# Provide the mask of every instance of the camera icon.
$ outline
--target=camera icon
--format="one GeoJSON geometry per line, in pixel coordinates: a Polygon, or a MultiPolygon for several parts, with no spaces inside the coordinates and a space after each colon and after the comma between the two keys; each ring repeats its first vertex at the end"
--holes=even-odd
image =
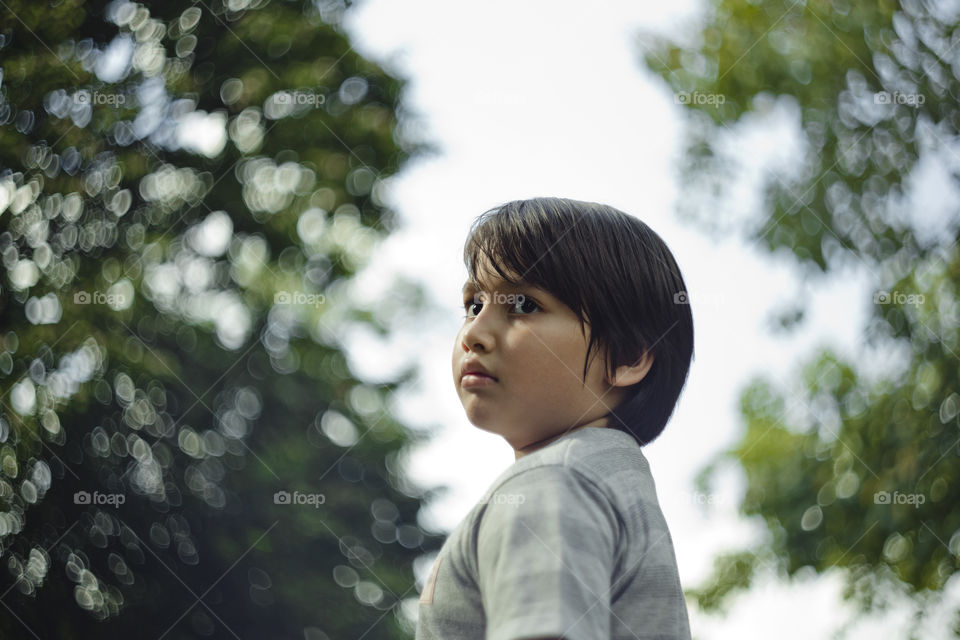
{"type": "Polygon", "coordinates": [[[289,292],[285,291],[275,292],[274,300],[274,304],[291,304],[291,296],[289,292]]]}
{"type": "Polygon", "coordinates": [[[891,504],[891,497],[889,492],[883,491],[879,491],[874,494],[874,504],[891,504]]]}
{"type": "Polygon", "coordinates": [[[676,105],[677,104],[689,104],[691,95],[687,92],[679,92],[674,95],[676,105]]]}
{"type": "Polygon", "coordinates": [[[680,291],[675,293],[673,297],[675,304],[689,304],[688,295],[686,291],[680,291]]]}
{"type": "Polygon", "coordinates": [[[891,294],[886,291],[878,291],[874,293],[874,304],[890,304],[891,300],[891,294]]]}
{"type": "Polygon", "coordinates": [[[90,296],[89,292],[84,291],[80,291],[75,293],[74,298],[74,304],[90,304],[90,296]]]}
{"type": "Polygon", "coordinates": [[[291,504],[291,494],[286,491],[279,491],[274,493],[274,504],[291,504]]]}
{"type": "Polygon", "coordinates": [[[874,94],[874,100],[875,104],[891,104],[892,100],[892,97],[890,93],[886,91],[882,91],[874,94]]]}
{"type": "Polygon", "coordinates": [[[74,503],[78,505],[86,505],[91,504],[91,494],[86,491],[78,491],[74,493],[74,503]]]}

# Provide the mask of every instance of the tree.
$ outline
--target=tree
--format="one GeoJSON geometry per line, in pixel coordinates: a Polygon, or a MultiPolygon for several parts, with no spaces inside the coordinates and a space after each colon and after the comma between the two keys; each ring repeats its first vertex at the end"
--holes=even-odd
{"type": "MultiPolygon", "coordinates": [[[[7,570],[0,582],[0,637],[341,637],[396,638],[412,635],[398,607],[415,595],[411,561],[438,547],[442,537],[417,527],[419,505],[434,492],[412,485],[401,475],[396,456],[416,438],[389,414],[390,395],[412,372],[385,384],[364,383],[350,372],[338,339],[345,328],[362,323],[383,334],[391,328],[390,303],[364,309],[350,297],[351,278],[394,224],[383,181],[428,145],[405,134],[400,80],[355,53],[339,25],[347,6],[337,1],[179,0],[155,3],[8,0],[0,14],[0,251],[4,266],[0,280],[0,541],[7,570]]],[[[415,308],[420,290],[400,281],[390,295],[415,308]]]]}
{"type": "MultiPolygon", "coordinates": [[[[805,566],[822,573],[833,566],[847,569],[846,596],[870,611],[890,585],[915,597],[919,614],[941,596],[945,584],[957,571],[960,552],[960,457],[958,361],[960,334],[957,303],[960,268],[956,199],[947,215],[919,225],[912,182],[928,162],[947,167],[953,186],[958,180],[957,152],[951,148],[960,127],[960,66],[956,62],[959,17],[944,4],[919,1],[859,3],[813,0],[808,2],[716,0],[692,42],[652,41],[644,53],[645,64],[667,82],[690,118],[690,141],[683,179],[699,198],[686,214],[715,229],[731,226],[702,214],[717,208],[697,205],[724,199],[731,172],[723,139],[741,123],[779,99],[795,107],[806,151],[793,178],[778,172],[764,175],[765,206],[759,223],[745,223],[740,232],[772,252],[789,252],[811,279],[834,277],[850,265],[866,270],[874,279],[872,316],[865,330],[865,350],[888,355],[883,371],[848,361],[827,349],[810,356],[793,388],[777,388],[765,378],[752,381],[740,397],[745,432],[737,445],[717,458],[698,478],[705,491],[716,467],[729,462],[743,468],[748,486],[740,513],[761,518],[771,535],[769,544],[718,557],[712,581],[690,592],[707,610],[721,608],[731,592],[748,586],[758,566],[773,565],[791,577],[805,566]]],[[[803,321],[802,306],[782,319],[787,330],[803,321]]]]}

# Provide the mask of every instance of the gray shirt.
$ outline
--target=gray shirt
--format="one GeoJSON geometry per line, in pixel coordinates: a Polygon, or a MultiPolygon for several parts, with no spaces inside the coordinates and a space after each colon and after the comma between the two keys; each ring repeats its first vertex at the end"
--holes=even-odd
{"type": "Polygon", "coordinates": [[[569,640],[632,639],[690,639],[689,622],[670,534],[658,502],[654,480],[640,447],[630,435],[617,429],[588,427],[573,431],[515,462],[497,478],[480,501],[443,543],[420,597],[416,640],[518,640],[522,638],[561,637],[569,640]]]}

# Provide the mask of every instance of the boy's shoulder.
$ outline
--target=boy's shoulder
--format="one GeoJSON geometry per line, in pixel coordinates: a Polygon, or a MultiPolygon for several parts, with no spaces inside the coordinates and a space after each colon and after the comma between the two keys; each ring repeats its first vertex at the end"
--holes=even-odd
{"type": "Polygon", "coordinates": [[[546,446],[517,460],[493,482],[481,500],[481,504],[489,502],[495,494],[532,478],[550,475],[574,477],[577,481],[591,483],[614,503],[620,502],[619,497],[628,486],[633,492],[649,483],[649,491],[655,493],[648,463],[635,439],[629,434],[618,429],[589,427],[572,431],[546,446]]]}

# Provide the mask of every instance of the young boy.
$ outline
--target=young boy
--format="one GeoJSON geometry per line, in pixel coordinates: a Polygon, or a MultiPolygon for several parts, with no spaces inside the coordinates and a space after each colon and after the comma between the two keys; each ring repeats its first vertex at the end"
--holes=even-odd
{"type": "Polygon", "coordinates": [[[641,447],[660,435],[684,386],[693,353],[693,325],[683,280],[670,250],[645,223],[609,206],[566,199],[538,198],[508,203],[484,213],[473,224],[463,252],[469,278],[464,289],[465,320],[453,346],[453,374],[457,392],[472,425],[500,435],[514,448],[516,460],[495,482],[442,546],[421,595],[416,639],[462,640],[691,638],[670,532],[658,503],[654,481],[641,447]]]}

